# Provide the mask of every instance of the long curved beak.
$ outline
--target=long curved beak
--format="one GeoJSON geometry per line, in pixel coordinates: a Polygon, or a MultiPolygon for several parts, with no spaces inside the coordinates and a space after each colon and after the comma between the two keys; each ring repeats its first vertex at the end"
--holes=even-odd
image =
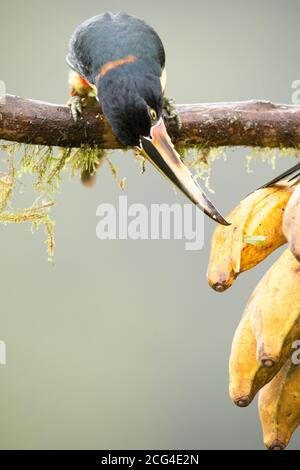
{"type": "Polygon", "coordinates": [[[175,149],[168,134],[162,118],[151,128],[151,137],[141,137],[141,145],[147,159],[184,194],[195,204],[203,210],[205,214],[215,221],[223,225],[230,225],[222,216],[200,187],[190,172],[184,164],[175,149]]]}

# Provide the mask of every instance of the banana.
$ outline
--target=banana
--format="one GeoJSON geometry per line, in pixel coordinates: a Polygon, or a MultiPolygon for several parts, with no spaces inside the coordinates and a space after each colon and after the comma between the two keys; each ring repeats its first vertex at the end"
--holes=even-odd
{"type": "Polygon", "coordinates": [[[298,261],[300,261],[300,184],[297,185],[288,203],[284,214],[283,221],[283,232],[289,244],[290,249],[298,261]]]}
{"type": "Polygon", "coordinates": [[[289,249],[286,249],[261,280],[257,287],[256,303],[251,313],[251,324],[256,338],[257,346],[257,357],[259,362],[265,367],[271,367],[286,360],[291,350],[291,344],[296,340],[300,338],[300,265],[289,249]]]}
{"type": "Polygon", "coordinates": [[[287,186],[276,187],[274,186],[260,189],[251,194],[240,203],[226,218],[232,224],[227,227],[219,225],[215,230],[212,239],[212,246],[207,276],[209,284],[215,290],[221,292],[229,288],[239,274],[255,266],[286,241],[282,231],[282,221],[284,210],[294,189],[287,186]]]}
{"type": "Polygon", "coordinates": [[[259,293],[259,285],[253,293],[247,305],[243,316],[234,336],[229,363],[229,393],[232,400],[237,406],[244,407],[249,405],[259,390],[274,377],[282,365],[281,363],[274,364],[274,367],[268,368],[263,367],[257,360],[256,355],[256,339],[250,324],[251,315],[256,306],[259,293]]]}
{"type": "Polygon", "coordinates": [[[259,394],[258,408],[263,431],[264,441],[267,448],[271,450],[281,450],[285,448],[290,440],[291,436],[300,423],[300,366],[292,363],[291,359],[289,359],[273,380],[262,389],[259,394]]]}

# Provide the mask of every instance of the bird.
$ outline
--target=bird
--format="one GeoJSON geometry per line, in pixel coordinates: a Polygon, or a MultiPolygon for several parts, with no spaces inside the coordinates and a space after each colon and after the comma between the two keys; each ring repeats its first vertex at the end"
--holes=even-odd
{"type": "Polygon", "coordinates": [[[82,110],[82,102],[94,97],[111,127],[113,133],[124,146],[134,148],[144,156],[191,201],[213,220],[220,224],[229,225],[210,200],[182,161],[167,132],[163,115],[164,103],[169,103],[164,94],[166,82],[165,53],[163,43],[154,29],[143,20],[123,12],[116,13],[106,12],[86,20],[76,28],[71,37],[66,61],[70,68],[70,99],[68,103],[75,121],[82,110]]]}

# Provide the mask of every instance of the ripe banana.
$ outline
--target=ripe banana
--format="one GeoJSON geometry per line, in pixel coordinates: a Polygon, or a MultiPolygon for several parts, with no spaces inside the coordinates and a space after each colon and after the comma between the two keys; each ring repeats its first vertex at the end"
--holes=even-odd
{"type": "Polygon", "coordinates": [[[290,352],[293,341],[300,339],[300,265],[289,249],[286,249],[261,280],[257,287],[256,303],[251,315],[251,325],[255,334],[257,343],[257,357],[259,362],[265,367],[271,367],[275,364],[286,360],[290,352]]]}
{"type": "Polygon", "coordinates": [[[289,359],[273,380],[262,389],[259,394],[259,400],[258,405],[260,418],[263,430],[264,442],[267,448],[273,450],[281,450],[286,447],[293,433],[300,423],[300,366],[292,363],[291,359],[289,359]]]}
{"type": "Polygon", "coordinates": [[[247,305],[243,316],[237,329],[233,340],[229,364],[229,391],[231,399],[237,406],[244,407],[249,405],[259,390],[274,377],[282,365],[279,363],[270,368],[265,368],[257,361],[256,354],[256,339],[250,324],[251,315],[256,306],[259,286],[253,293],[247,305]]]}
{"type": "Polygon", "coordinates": [[[300,184],[297,184],[291,197],[288,203],[284,214],[283,221],[283,232],[289,244],[290,249],[298,261],[300,261],[300,184]]]}
{"type": "Polygon", "coordinates": [[[282,229],[282,221],[284,210],[294,189],[287,186],[283,187],[274,186],[257,190],[242,201],[226,218],[232,224],[227,227],[219,225],[213,233],[211,254],[208,269],[208,281],[211,287],[221,293],[232,285],[238,274],[254,267],[277,248],[286,242],[282,229]]]}

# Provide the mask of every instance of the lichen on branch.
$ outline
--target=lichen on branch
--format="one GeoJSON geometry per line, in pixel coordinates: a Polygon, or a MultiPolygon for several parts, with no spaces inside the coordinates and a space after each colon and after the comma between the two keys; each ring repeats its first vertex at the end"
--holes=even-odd
{"type": "MultiPolygon", "coordinates": [[[[0,162],[5,164],[5,169],[0,172],[0,223],[6,224],[19,224],[27,222],[31,223],[34,231],[43,226],[47,237],[46,242],[49,261],[53,261],[55,244],[54,233],[54,222],[50,216],[50,211],[55,203],[55,197],[60,184],[63,170],[68,169],[72,175],[80,174],[85,171],[92,175],[100,164],[101,159],[107,158],[105,152],[95,147],[82,146],[81,148],[57,148],[6,142],[0,143],[0,152],[5,156],[0,162]],[[24,176],[30,174],[32,178],[32,188],[34,192],[34,199],[31,206],[21,209],[14,209],[12,201],[14,194],[25,185],[23,181],[24,176]]],[[[117,177],[117,170],[114,168],[114,176],[117,177]]],[[[113,163],[109,162],[110,168],[113,163]]]]}

